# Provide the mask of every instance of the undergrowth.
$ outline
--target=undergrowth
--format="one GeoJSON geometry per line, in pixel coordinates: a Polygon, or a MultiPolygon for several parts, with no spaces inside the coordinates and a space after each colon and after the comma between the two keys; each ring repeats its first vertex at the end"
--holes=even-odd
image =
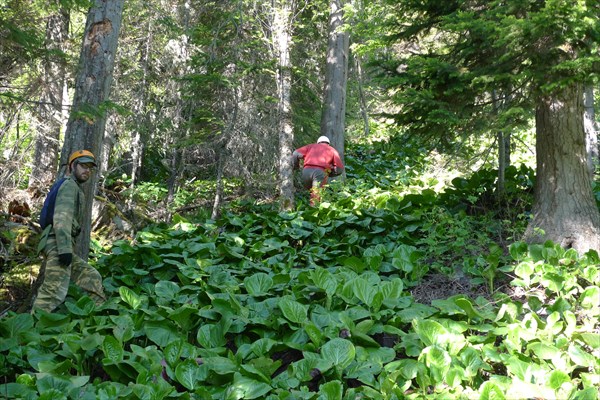
{"type": "Polygon", "coordinates": [[[511,187],[501,205],[493,202],[494,171],[482,170],[468,180],[458,179],[443,194],[435,193],[414,170],[397,168],[381,159],[370,165],[349,160],[348,184],[334,183],[319,207],[308,207],[303,199],[292,212],[281,212],[273,205],[239,201],[224,210],[220,219],[197,222],[177,215],[172,224],[154,225],[138,233],[133,241],[117,241],[94,263],[103,275],[108,301],[99,307],[73,287],[67,300],[55,313],[9,314],[0,321],[0,372],[3,377],[0,392],[6,398],[33,399],[258,399],[512,399],[517,398],[598,399],[600,290],[599,256],[594,252],[579,254],[550,243],[528,246],[517,240],[526,223],[532,179],[526,167],[508,173],[511,187]],[[473,297],[463,293],[421,304],[410,292],[433,273],[462,277],[488,287],[486,295],[473,297]],[[504,290],[498,290],[497,279],[508,282],[504,290]]]}

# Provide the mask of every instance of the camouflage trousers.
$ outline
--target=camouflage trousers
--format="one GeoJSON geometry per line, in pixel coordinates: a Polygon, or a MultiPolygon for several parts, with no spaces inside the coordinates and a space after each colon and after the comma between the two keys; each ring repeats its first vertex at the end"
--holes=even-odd
{"type": "Polygon", "coordinates": [[[103,303],[106,299],[102,283],[102,278],[99,272],[78,256],[73,255],[72,263],[68,266],[61,265],[59,261],[55,237],[49,237],[45,247],[45,266],[42,267],[38,279],[42,280],[32,306],[32,312],[36,309],[41,309],[50,312],[60,305],[66,298],[70,281],[74,283],[82,289],[98,304],[103,303]]]}

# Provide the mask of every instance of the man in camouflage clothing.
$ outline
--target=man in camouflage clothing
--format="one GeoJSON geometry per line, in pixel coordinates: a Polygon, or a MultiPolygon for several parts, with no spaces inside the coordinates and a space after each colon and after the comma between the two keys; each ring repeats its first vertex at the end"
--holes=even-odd
{"type": "Polygon", "coordinates": [[[101,276],[98,271],[74,253],[75,239],[81,230],[84,199],[84,194],[80,185],[88,181],[96,164],[94,155],[86,150],[80,150],[73,153],[69,158],[66,177],[57,194],[52,225],[45,229],[41,239],[46,241],[44,252],[46,259],[45,268],[41,273],[42,280],[32,307],[32,311],[39,309],[51,312],[65,300],[70,281],[84,289],[97,304],[101,304],[105,299],[101,276]]]}

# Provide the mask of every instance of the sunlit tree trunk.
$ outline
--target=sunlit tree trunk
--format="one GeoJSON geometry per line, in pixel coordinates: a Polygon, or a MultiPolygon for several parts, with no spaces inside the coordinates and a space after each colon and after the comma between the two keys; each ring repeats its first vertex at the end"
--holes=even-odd
{"type": "Polygon", "coordinates": [[[344,157],[344,142],[345,120],[347,75],[348,67],[349,33],[342,31],[343,21],[343,0],[330,0],[330,7],[329,29],[328,40],[328,46],[326,60],[325,83],[323,103],[323,110],[321,120],[321,134],[329,137],[331,141],[331,145],[335,147],[338,151],[343,161],[344,157]]]}
{"type": "Polygon", "coordinates": [[[226,152],[223,148],[218,154],[217,162],[216,181],[216,188],[215,193],[211,215],[211,219],[214,220],[218,219],[223,193],[223,168],[225,153],[226,152]]]}
{"type": "MultiPolygon", "coordinates": [[[[506,195],[506,191],[505,186],[506,176],[505,174],[506,168],[510,166],[510,133],[503,130],[499,130],[496,135],[498,148],[498,175],[496,195],[496,199],[500,201],[504,199],[506,195]]],[[[494,113],[497,115],[501,106],[500,102],[497,98],[495,91],[491,93],[492,95],[494,113]]]]}
{"type": "Polygon", "coordinates": [[[581,253],[591,249],[600,251],[600,213],[593,196],[591,175],[588,166],[584,125],[583,88],[581,84],[572,84],[563,89],[539,99],[536,113],[536,137],[537,171],[533,217],[528,226],[525,237],[528,242],[543,242],[550,239],[566,248],[573,248],[581,253]]]}
{"type": "Polygon", "coordinates": [[[363,121],[364,127],[363,131],[364,137],[368,137],[370,133],[369,113],[367,101],[364,89],[364,75],[362,67],[362,61],[360,56],[355,55],[354,59],[356,68],[357,79],[361,114],[363,121]]]}
{"type": "Polygon", "coordinates": [[[291,32],[291,8],[290,1],[286,0],[278,0],[274,10],[273,37],[275,51],[278,58],[277,79],[279,126],[279,165],[281,208],[287,210],[292,208],[294,204],[293,197],[293,186],[291,156],[293,149],[293,133],[291,113],[291,69],[290,54],[291,32]]]}
{"type": "Polygon", "coordinates": [[[586,135],[586,142],[588,157],[588,167],[591,173],[593,174],[600,161],[598,137],[598,128],[595,121],[594,98],[594,91],[592,85],[586,85],[584,92],[584,123],[586,135]]]}
{"type": "Polygon", "coordinates": [[[147,131],[148,122],[147,119],[147,109],[148,87],[147,83],[149,68],[149,59],[151,44],[153,39],[152,34],[152,23],[153,19],[149,17],[147,28],[147,36],[142,47],[141,59],[142,77],[139,87],[138,98],[134,106],[134,112],[136,116],[136,129],[132,132],[131,145],[131,157],[132,161],[130,189],[134,188],[140,174],[145,146],[145,142],[142,138],[147,131]]]}
{"type": "MultiPolygon", "coordinates": [[[[106,113],[104,108],[109,97],[112,80],[112,75],[122,18],[123,0],[95,0],[88,13],[75,86],[75,92],[72,109],[66,131],[64,144],[61,155],[61,164],[65,165],[72,150],[87,149],[91,151],[97,156],[98,160],[102,160],[102,146],[106,122],[106,113]]],[[[93,174],[90,182],[83,186],[86,199],[82,231],[77,244],[77,253],[86,260],[89,252],[91,214],[93,198],[95,193],[98,180],[98,174],[93,174]]]]}
{"type": "Polygon", "coordinates": [[[36,188],[40,189],[48,187],[53,181],[57,172],[60,134],[63,123],[63,90],[65,83],[65,68],[66,62],[61,55],[67,38],[69,21],[69,14],[67,10],[61,8],[57,13],[49,16],[46,28],[46,49],[52,52],[47,55],[44,61],[44,77],[42,84],[41,102],[38,111],[38,128],[35,143],[35,153],[29,181],[29,189],[36,188]]]}
{"type": "MultiPolygon", "coordinates": [[[[186,153],[186,147],[180,145],[189,135],[190,129],[191,109],[194,105],[184,100],[184,82],[180,79],[176,79],[170,84],[175,107],[171,128],[170,149],[171,159],[169,160],[170,166],[170,175],[167,182],[168,190],[166,200],[164,217],[167,222],[171,219],[171,214],[168,210],[169,206],[173,203],[185,167],[186,153]]],[[[175,71],[178,77],[182,77],[191,72],[189,65],[190,53],[190,40],[189,33],[191,14],[190,16],[191,2],[187,0],[174,6],[185,32],[180,38],[178,52],[179,61],[173,63],[176,65],[175,71]]]]}

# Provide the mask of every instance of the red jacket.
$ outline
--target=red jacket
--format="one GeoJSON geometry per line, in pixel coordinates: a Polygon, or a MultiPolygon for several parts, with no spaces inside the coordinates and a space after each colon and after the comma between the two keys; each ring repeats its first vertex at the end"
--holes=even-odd
{"type": "Polygon", "coordinates": [[[305,161],[303,164],[304,168],[318,168],[330,171],[331,175],[336,175],[341,174],[344,167],[338,152],[335,148],[325,143],[313,143],[296,149],[294,153],[294,157],[301,158],[305,161]]]}

